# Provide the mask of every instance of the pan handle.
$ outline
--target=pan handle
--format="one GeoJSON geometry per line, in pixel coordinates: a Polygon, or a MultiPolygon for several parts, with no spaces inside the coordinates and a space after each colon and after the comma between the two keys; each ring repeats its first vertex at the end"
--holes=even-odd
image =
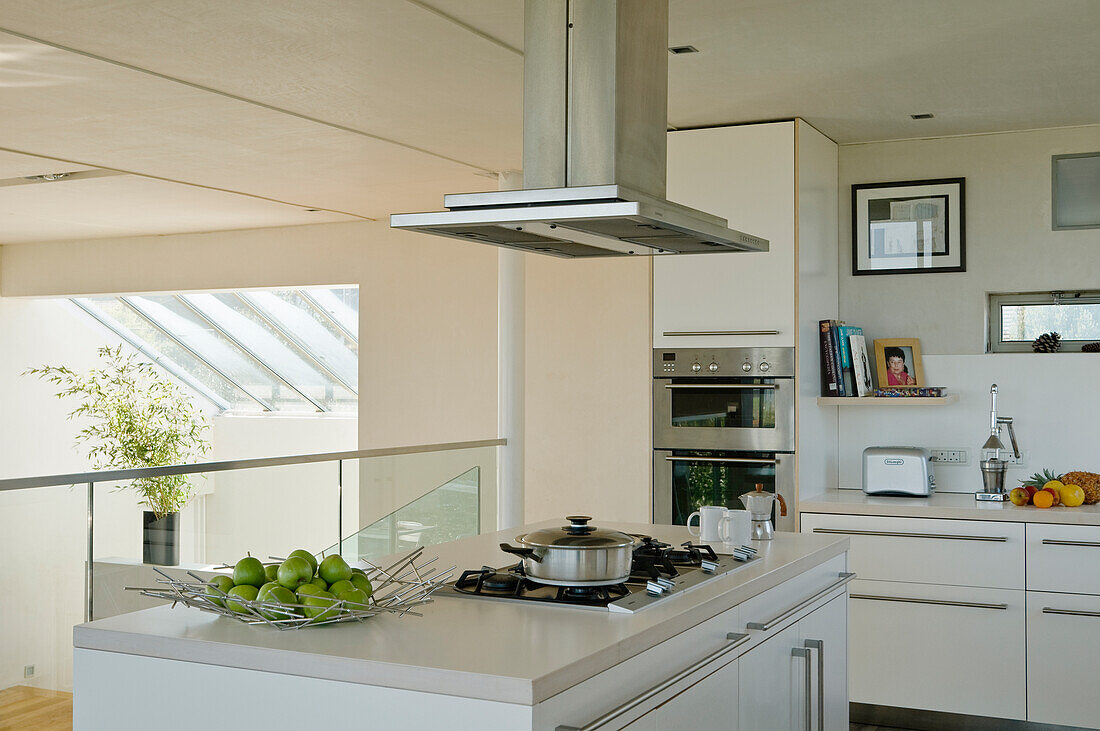
{"type": "Polygon", "coordinates": [[[533,548],[528,548],[514,547],[506,543],[500,543],[499,546],[502,551],[520,556],[524,558],[528,558],[541,563],[541,557],[537,555],[533,548]]]}

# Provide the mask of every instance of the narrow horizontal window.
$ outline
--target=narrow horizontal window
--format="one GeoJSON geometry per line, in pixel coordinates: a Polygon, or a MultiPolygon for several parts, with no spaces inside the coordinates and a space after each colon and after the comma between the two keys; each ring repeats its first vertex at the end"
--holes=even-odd
{"type": "Polygon", "coordinates": [[[1058,333],[1061,352],[1081,351],[1086,344],[1100,342],[1100,291],[1067,291],[1059,292],[1009,294],[990,294],[989,299],[989,352],[1031,352],[1033,342],[1045,333],[1058,333]]]}

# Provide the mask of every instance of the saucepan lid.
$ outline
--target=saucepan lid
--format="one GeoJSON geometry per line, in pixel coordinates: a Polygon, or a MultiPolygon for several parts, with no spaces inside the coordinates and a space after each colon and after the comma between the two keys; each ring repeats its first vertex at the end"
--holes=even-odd
{"type": "Polygon", "coordinates": [[[588,516],[566,516],[571,525],[555,528],[544,528],[516,537],[517,541],[529,546],[582,549],[595,548],[615,548],[633,546],[635,538],[619,531],[602,529],[587,524],[592,518],[588,516]]]}

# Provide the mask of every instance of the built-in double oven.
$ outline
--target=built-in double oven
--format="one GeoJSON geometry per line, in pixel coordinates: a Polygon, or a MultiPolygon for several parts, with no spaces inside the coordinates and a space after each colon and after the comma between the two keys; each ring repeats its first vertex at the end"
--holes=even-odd
{"type": "MultiPolygon", "coordinates": [[[[762,484],[767,491],[793,498],[795,437],[795,357],[793,348],[655,349],[653,363],[653,435],[654,457],[653,522],[683,525],[690,514],[704,504],[741,509],[740,495],[762,484]]],[[[793,516],[776,517],[776,527],[793,529],[793,516]]]]}

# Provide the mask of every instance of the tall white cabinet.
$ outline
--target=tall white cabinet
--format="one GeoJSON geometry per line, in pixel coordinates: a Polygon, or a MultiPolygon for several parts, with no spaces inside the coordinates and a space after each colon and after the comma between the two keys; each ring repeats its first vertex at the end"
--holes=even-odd
{"type": "MultiPolygon", "coordinates": [[[[837,145],[801,119],[780,122],[669,132],[667,198],[727,218],[730,227],[770,240],[768,253],[723,253],[653,258],[653,343],[655,348],[698,349],[702,358],[707,348],[744,347],[793,347],[797,348],[798,408],[796,416],[797,483],[811,495],[837,482],[837,408],[816,406],[820,380],[817,322],[838,317],[838,188],[837,145]]],[[[797,503],[797,495],[784,497],[797,503]]]]}

